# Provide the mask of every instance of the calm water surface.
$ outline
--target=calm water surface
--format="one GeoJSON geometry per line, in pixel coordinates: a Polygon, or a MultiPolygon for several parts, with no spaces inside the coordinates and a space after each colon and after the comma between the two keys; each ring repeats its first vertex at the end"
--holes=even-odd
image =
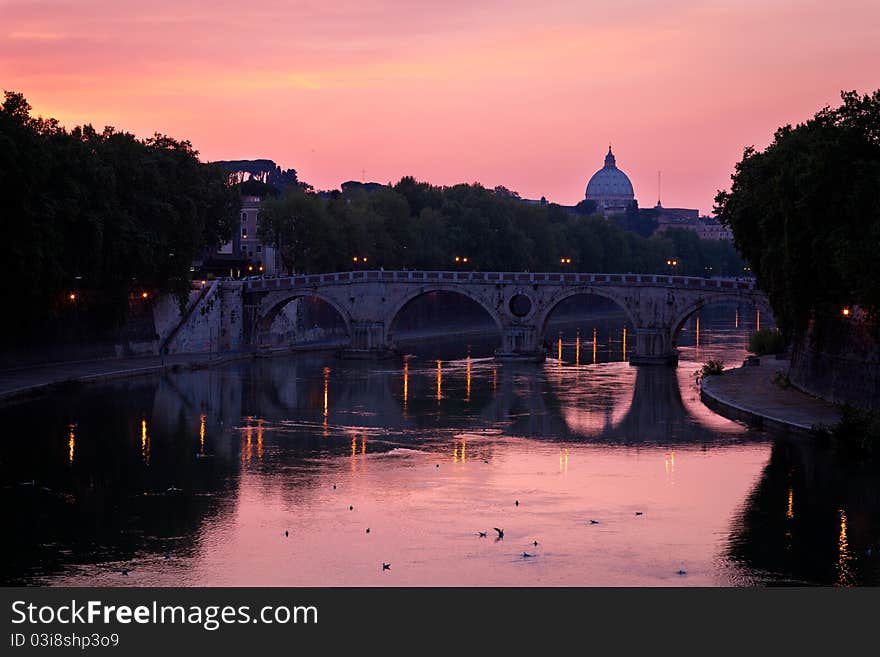
{"type": "Polygon", "coordinates": [[[540,365],[496,364],[480,341],[435,343],[410,357],[376,364],[341,361],[330,355],[276,357],[93,387],[0,409],[4,446],[0,463],[5,535],[1,573],[5,585],[760,585],[778,583],[862,585],[880,583],[878,473],[841,463],[825,448],[760,433],[717,416],[701,404],[692,373],[709,357],[720,357],[732,366],[742,360],[749,321],[724,308],[702,315],[698,339],[695,320],[682,332],[679,369],[628,367],[622,322],[612,318],[572,320],[554,326],[553,358],[540,365]],[[496,540],[493,526],[504,529],[504,540],[496,540]]]}

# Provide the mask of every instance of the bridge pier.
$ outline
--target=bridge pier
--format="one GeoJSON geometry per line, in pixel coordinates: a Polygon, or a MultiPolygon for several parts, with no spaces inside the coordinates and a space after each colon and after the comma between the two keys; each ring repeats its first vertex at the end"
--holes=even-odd
{"type": "Polygon", "coordinates": [[[636,350],[629,360],[630,365],[678,365],[678,354],[672,343],[671,337],[668,330],[660,328],[636,328],[636,350]]]}
{"type": "Polygon", "coordinates": [[[504,328],[502,332],[502,343],[495,353],[495,360],[542,362],[545,358],[545,353],[539,339],[539,333],[536,326],[526,325],[512,325],[504,328]]]}
{"type": "Polygon", "coordinates": [[[392,357],[396,354],[388,345],[384,322],[362,321],[353,320],[351,324],[351,341],[349,347],[339,352],[338,356],[349,359],[362,359],[366,360],[383,359],[392,357]]]}

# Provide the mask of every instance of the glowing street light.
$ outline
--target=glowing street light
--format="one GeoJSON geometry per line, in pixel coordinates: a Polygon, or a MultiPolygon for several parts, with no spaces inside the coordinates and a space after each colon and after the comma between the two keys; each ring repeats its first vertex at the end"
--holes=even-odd
{"type": "Polygon", "coordinates": [[[841,312],[844,317],[848,317],[851,316],[851,309],[848,307],[843,307],[841,312]]]}
{"type": "Polygon", "coordinates": [[[68,299],[72,302],[76,301],[77,297],[76,293],[72,292],[68,295],[68,299]]]}
{"type": "Polygon", "coordinates": [[[143,299],[147,299],[149,297],[149,293],[147,291],[143,291],[141,295],[141,296],[143,299]]]}
{"type": "Polygon", "coordinates": [[[569,257],[564,257],[560,258],[560,264],[565,265],[569,265],[572,263],[572,259],[569,257]]]}

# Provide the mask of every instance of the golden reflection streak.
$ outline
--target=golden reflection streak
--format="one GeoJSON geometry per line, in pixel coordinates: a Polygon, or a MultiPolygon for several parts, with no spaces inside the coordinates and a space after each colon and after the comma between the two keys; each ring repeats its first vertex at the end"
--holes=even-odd
{"type": "Polygon", "coordinates": [[[847,517],[844,509],[839,510],[840,522],[840,529],[838,547],[838,580],[837,584],[840,586],[851,586],[853,582],[853,576],[850,568],[850,564],[852,557],[849,552],[847,532],[847,517]]]}
{"type": "Polygon", "coordinates": [[[761,330],[760,325],[760,311],[758,308],[756,311],[756,330],[759,331],[761,330]]]}
{"type": "Polygon", "coordinates": [[[453,440],[453,462],[455,463],[459,462],[464,463],[466,462],[466,440],[463,436],[460,440],[455,438],[453,440]]]}
{"type": "Polygon", "coordinates": [[[148,433],[147,422],[144,417],[141,424],[142,454],[145,464],[149,465],[150,461],[150,439],[148,433]]]}
{"type": "Polygon", "coordinates": [[[698,350],[700,346],[700,318],[698,315],[696,318],[696,349],[698,350]]]}
{"type": "Polygon", "coordinates": [[[365,433],[361,438],[361,454],[366,454],[366,450],[367,438],[365,433]]]}
{"type": "Polygon", "coordinates": [[[466,361],[466,401],[470,402],[471,392],[471,360],[469,355],[466,361]]]}
{"type": "Polygon", "coordinates": [[[68,455],[69,459],[69,464],[72,464],[74,460],[75,448],[75,429],[76,425],[72,423],[69,426],[69,434],[68,447],[69,451],[68,455]]]}
{"type": "Polygon", "coordinates": [[[664,460],[665,469],[668,483],[674,485],[675,464],[674,455],[674,449],[670,449],[665,455],[664,460]]]}
{"type": "Polygon", "coordinates": [[[738,306],[735,310],[735,328],[739,328],[739,319],[738,306]]]}
{"type": "Polygon", "coordinates": [[[578,365],[580,364],[580,332],[577,328],[576,337],[576,359],[575,364],[578,365]]]}
{"type": "Polygon", "coordinates": [[[562,363],[562,353],[563,345],[562,336],[562,332],[560,332],[558,340],[558,344],[557,351],[558,352],[557,356],[560,366],[562,363]]]}
{"type": "Polygon", "coordinates": [[[567,475],[568,469],[568,455],[569,451],[568,448],[560,448],[559,465],[559,470],[561,474],[567,475]]]}
{"type": "Polygon", "coordinates": [[[200,448],[199,453],[204,455],[205,440],[206,424],[206,415],[202,414],[200,417],[200,423],[199,436],[200,448]]]}
{"type": "Polygon", "coordinates": [[[257,420],[257,455],[258,459],[262,459],[263,453],[263,421],[261,418],[257,420]]]}
{"type": "Polygon", "coordinates": [[[622,334],[622,355],[624,360],[626,360],[627,342],[627,330],[624,326],[622,334]]]}
{"type": "Polygon", "coordinates": [[[439,403],[442,398],[442,361],[437,359],[436,387],[436,398],[439,403]]]}
{"type": "Polygon", "coordinates": [[[324,428],[327,429],[327,420],[329,413],[329,383],[330,367],[323,367],[323,408],[324,428]]]}
{"type": "Polygon", "coordinates": [[[788,493],[786,516],[789,519],[793,519],[794,515],[793,510],[793,488],[790,487],[788,493]]]}
{"type": "Polygon", "coordinates": [[[593,360],[593,364],[597,364],[597,329],[595,326],[593,332],[592,350],[593,360]]]}
{"type": "Polygon", "coordinates": [[[404,361],[403,378],[403,402],[404,412],[406,412],[408,401],[408,361],[404,361]]]}
{"type": "Polygon", "coordinates": [[[492,383],[493,397],[497,391],[497,367],[493,367],[493,374],[492,383]]]}
{"type": "Polygon", "coordinates": [[[252,457],[252,445],[253,429],[251,425],[251,418],[249,415],[247,419],[246,436],[246,447],[245,452],[243,456],[243,460],[249,462],[252,457]]]}
{"type": "Polygon", "coordinates": [[[352,435],[351,452],[351,456],[350,460],[351,464],[351,471],[354,473],[357,469],[356,461],[357,447],[357,438],[356,434],[352,435]]]}

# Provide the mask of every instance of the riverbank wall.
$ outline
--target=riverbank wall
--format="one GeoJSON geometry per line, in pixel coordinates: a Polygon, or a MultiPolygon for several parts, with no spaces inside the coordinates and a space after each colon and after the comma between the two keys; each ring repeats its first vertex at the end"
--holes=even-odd
{"type": "Polygon", "coordinates": [[[792,384],[806,393],[835,403],[852,405],[868,409],[880,409],[880,343],[873,334],[867,321],[856,317],[827,319],[820,322],[812,321],[805,335],[795,341],[792,351],[791,366],[788,375],[792,384]]]}

